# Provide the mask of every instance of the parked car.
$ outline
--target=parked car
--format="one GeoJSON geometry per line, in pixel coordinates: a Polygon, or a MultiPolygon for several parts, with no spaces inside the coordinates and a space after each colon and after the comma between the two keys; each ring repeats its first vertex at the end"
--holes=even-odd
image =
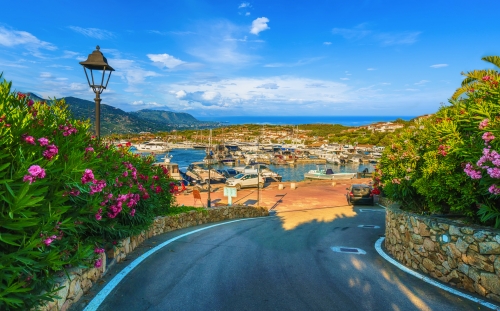
{"type": "Polygon", "coordinates": [[[374,205],[374,199],[371,186],[363,184],[353,184],[348,188],[345,189],[348,191],[346,195],[348,205],[351,205],[360,203],[365,204],[374,205]]]}
{"type": "Polygon", "coordinates": [[[227,186],[234,187],[239,190],[239,189],[247,187],[258,187],[263,188],[264,184],[264,177],[260,176],[256,174],[247,174],[243,173],[236,175],[233,177],[229,178],[225,181],[227,186]]]}

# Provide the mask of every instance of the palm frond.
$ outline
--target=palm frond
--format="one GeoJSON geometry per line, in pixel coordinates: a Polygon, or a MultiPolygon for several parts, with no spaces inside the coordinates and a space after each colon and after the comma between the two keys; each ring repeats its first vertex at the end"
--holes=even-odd
{"type": "Polygon", "coordinates": [[[456,100],[462,95],[469,91],[471,89],[477,88],[478,85],[482,83],[478,82],[473,82],[466,85],[464,85],[457,89],[450,99],[455,100],[456,100]]]}
{"type": "Polygon", "coordinates": [[[490,63],[494,65],[499,68],[500,68],[500,57],[498,56],[486,56],[481,58],[482,60],[490,63]]]}

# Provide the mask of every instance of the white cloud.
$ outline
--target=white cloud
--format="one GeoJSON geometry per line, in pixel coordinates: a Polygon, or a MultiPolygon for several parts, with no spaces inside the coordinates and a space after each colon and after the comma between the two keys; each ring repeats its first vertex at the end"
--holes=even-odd
{"type": "Polygon", "coordinates": [[[340,80],[351,80],[348,78],[340,78],[340,80]]]}
{"type": "Polygon", "coordinates": [[[367,68],[368,71],[372,71],[377,70],[376,68],[367,68]]]}
{"type": "Polygon", "coordinates": [[[238,8],[240,9],[242,8],[246,8],[251,6],[250,3],[246,2],[242,2],[239,6],[238,8]]]}
{"type": "Polygon", "coordinates": [[[47,72],[41,72],[40,75],[41,78],[51,78],[53,77],[51,73],[47,72]]]}
{"type": "Polygon", "coordinates": [[[246,16],[250,16],[252,14],[250,12],[246,12],[245,15],[246,16]]]}
{"type": "Polygon", "coordinates": [[[140,100],[136,101],[133,101],[131,104],[131,105],[136,106],[140,106],[144,105],[144,101],[140,100]]]}
{"type": "Polygon", "coordinates": [[[404,90],[414,92],[419,91],[419,89],[408,88],[404,90]]]}
{"type": "Polygon", "coordinates": [[[174,92],[175,96],[180,99],[184,98],[187,94],[184,90],[181,90],[177,92],[174,92]]]}
{"type": "Polygon", "coordinates": [[[381,33],[374,36],[375,39],[385,46],[396,45],[410,45],[416,42],[421,32],[406,32],[404,33],[381,33]]]}
{"type": "Polygon", "coordinates": [[[333,43],[331,42],[323,42],[324,45],[330,45],[333,43]]]}
{"type": "Polygon", "coordinates": [[[423,85],[431,81],[426,80],[422,80],[416,83],[413,84],[415,85],[423,85]]]}
{"type": "Polygon", "coordinates": [[[76,26],[69,26],[70,29],[85,36],[101,40],[109,39],[114,37],[115,35],[111,32],[109,31],[96,28],[84,28],[76,26]]]}
{"type": "Polygon", "coordinates": [[[129,92],[135,92],[137,84],[145,83],[146,78],[160,76],[159,74],[155,72],[142,69],[135,61],[126,59],[108,59],[108,63],[117,71],[113,74],[119,76],[123,78],[129,85],[129,89],[126,90],[129,92]]]}
{"type": "Polygon", "coordinates": [[[166,67],[166,68],[171,69],[183,64],[187,63],[170,55],[165,53],[166,54],[147,54],[148,58],[161,68],[166,67]]]}
{"type": "Polygon", "coordinates": [[[449,65],[447,64],[436,64],[429,66],[432,68],[441,68],[446,67],[449,65]]]}
{"type": "Polygon", "coordinates": [[[270,28],[267,24],[269,21],[269,19],[265,17],[261,17],[256,19],[252,22],[252,26],[250,32],[251,33],[257,35],[261,32],[270,28]]]}
{"type": "Polygon", "coordinates": [[[48,42],[42,41],[37,38],[30,33],[23,31],[9,30],[5,28],[0,26],[0,45],[8,47],[13,47],[18,45],[22,45],[35,54],[36,53],[39,57],[38,49],[43,49],[52,51],[58,48],[52,44],[48,42]]]}

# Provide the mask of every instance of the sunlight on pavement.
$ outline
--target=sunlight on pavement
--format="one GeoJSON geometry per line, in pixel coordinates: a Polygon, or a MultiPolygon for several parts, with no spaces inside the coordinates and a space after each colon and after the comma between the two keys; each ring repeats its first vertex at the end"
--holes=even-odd
{"type": "Polygon", "coordinates": [[[287,231],[292,230],[303,224],[314,222],[331,222],[336,219],[340,218],[353,217],[357,214],[349,207],[344,208],[329,208],[310,210],[306,210],[302,212],[279,213],[278,216],[282,222],[283,229],[287,231]]]}
{"type": "MultiPolygon", "coordinates": [[[[399,289],[407,296],[408,300],[420,310],[431,310],[429,307],[423,300],[416,296],[414,292],[413,292],[409,289],[403,284],[399,281],[395,279],[391,279],[393,278],[384,270],[381,271],[383,277],[388,281],[398,286],[399,289]]],[[[396,310],[400,310],[398,309],[393,309],[396,310]]]]}

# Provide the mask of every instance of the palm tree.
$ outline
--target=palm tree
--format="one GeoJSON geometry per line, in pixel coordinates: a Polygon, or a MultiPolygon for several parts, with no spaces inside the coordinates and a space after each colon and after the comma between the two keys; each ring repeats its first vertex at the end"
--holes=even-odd
{"type": "MultiPolygon", "coordinates": [[[[466,73],[462,72],[461,74],[466,77],[462,82],[461,87],[457,89],[453,95],[452,94],[452,99],[455,100],[459,98],[463,94],[467,92],[468,90],[476,88],[479,85],[483,83],[482,78],[486,76],[498,76],[499,72],[495,69],[486,69],[484,70],[474,70],[466,73]]],[[[494,65],[498,68],[500,68],[500,56],[486,56],[481,59],[494,65]]]]}

